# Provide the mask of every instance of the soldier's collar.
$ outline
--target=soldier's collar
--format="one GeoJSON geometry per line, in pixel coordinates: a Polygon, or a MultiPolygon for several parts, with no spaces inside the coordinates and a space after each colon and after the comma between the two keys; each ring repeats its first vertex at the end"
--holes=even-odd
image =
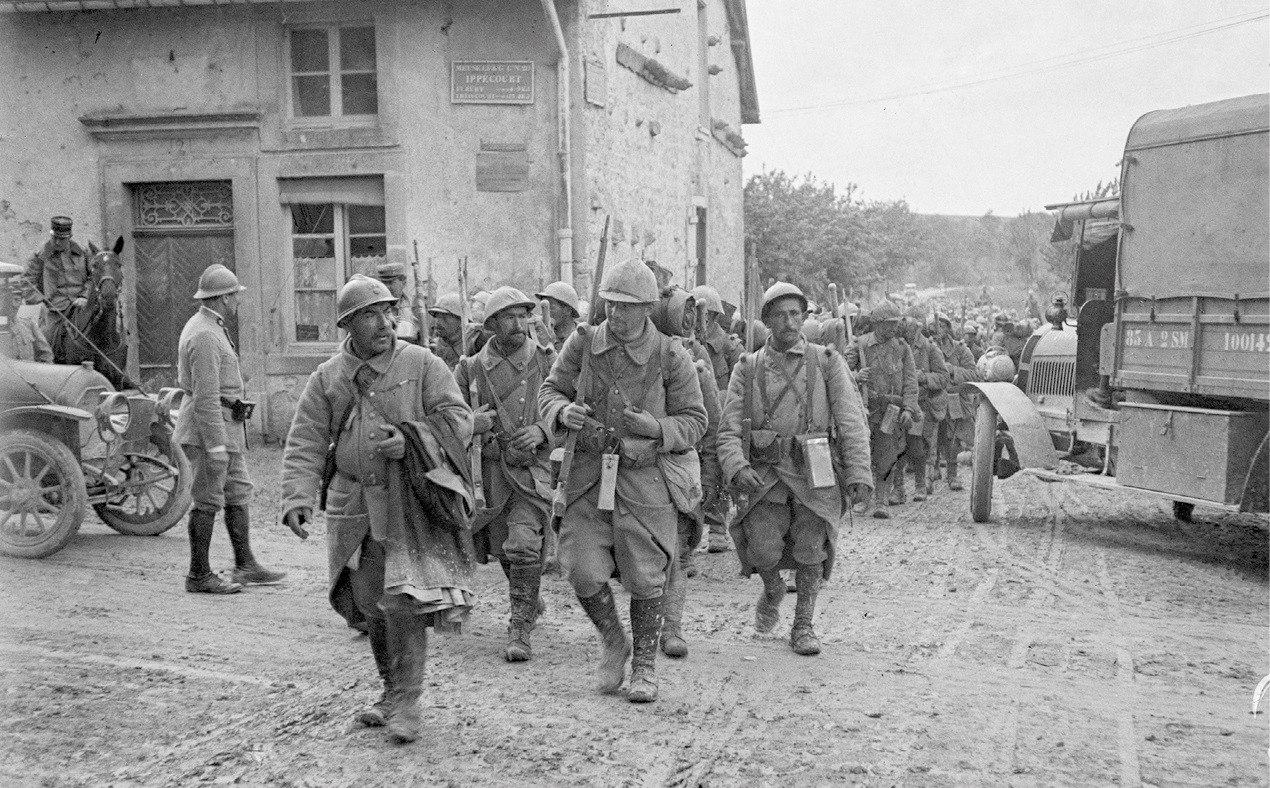
{"type": "Polygon", "coordinates": [[[200,313],[216,321],[219,325],[224,326],[224,318],[219,313],[203,304],[200,304],[199,309],[200,313]]]}
{"type": "Polygon", "coordinates": [[[496,338],[491,338],[483,347],[478,357],[486,370],[492,370],[504,360],[508,362],[518,371],[523,371],[531,359],[537,345],[531,337],[526,337],[525,341],[522,346],[510,354],[505,356],[498,352],[495,347],[496,338]]]}
{"type": "Polygon", "coordinates": [[[351,350],[351,337],[346,337],[341,344],[341,355],[344,371],[350,380],[354,378],[357,372],[363,365],[368,366],[377,374],[382,375],[388,371],[396,355],[398,348],[404,345],[403,341],[398,340],[391,349],[368,359],[361,359],[351,350]]]}
{"type": "Polygon", "coordinates": [[[629,343],[621,343],[612,337],[608,328],[607,320],[601,323],[595,330],[592,345],[592,354],[601,355],[615,348],[622,348],[636,365],[643,365],[648,363],[660,334],[652,323],[651,319],[646,319],[643,333],[640,337],[629,343]]]}
{"type": "Polygon", "coordinates": [[[783,354],[805,355],[807,350],[807,341],[805,337],[800,337],[793,346],[784,351],[777,350],[773,344],[770,336],[765,343],[764,347],[771,353],[776,354],[783,354]]]}

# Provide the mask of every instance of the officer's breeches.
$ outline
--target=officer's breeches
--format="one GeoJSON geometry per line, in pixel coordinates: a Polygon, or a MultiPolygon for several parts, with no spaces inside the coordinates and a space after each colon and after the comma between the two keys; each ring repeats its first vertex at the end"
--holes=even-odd
{"type": "Polygon", "coordinates": [[[201,447],[184,444],[183,448],[193,472],[192,496],[195,508],[204,511],[217,512],[227,505],[245,505],[251,502],[253,486],[248,475],[244,453],[229,452],[229,464],[225,465],[209,462],[206,454],[201,447]]]}

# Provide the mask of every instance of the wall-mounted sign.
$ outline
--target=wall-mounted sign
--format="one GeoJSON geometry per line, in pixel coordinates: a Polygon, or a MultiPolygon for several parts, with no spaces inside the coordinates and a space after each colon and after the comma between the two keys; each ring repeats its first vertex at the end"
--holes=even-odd
{"type": "Polygon", "coordinates": [[[534,65],[533,61],[451,61],[451,103],[492,104],[534,104],[534,65]]]}

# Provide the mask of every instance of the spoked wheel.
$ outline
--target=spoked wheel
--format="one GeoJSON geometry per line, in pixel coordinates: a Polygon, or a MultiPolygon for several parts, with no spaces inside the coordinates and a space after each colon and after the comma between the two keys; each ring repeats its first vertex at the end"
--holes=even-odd
{"type": "Polygon", "coordinates": [[[86,508],[85,480],[78,461],[68,447],[42,433],[21,429],[5,433],[0,441],[0,552],[12,556],[27,558],[41,558],[57,552],[73,537],[80,527],[86,508]]]}
{"type": "Polygon", "coordinates": [[[191,504],[192,475],[188,461],[180,447],[165,436],[156,436],[147,441],[129,445],[122,453],[112,458],[102,477],[109,476],[107,501],[93,505],[94,509],[106,524],[121,533],[140,536],[157,535],[171,528],[185,515],[191,504]]]}
{"type": "Polygon", "coordinates": [[[995,467],[997,411],[986,396],[980,398],[975,421],[975,440],[972,458],[971,513],[974,522],[988,522],[991,512],[991,499],[995,467]]]}

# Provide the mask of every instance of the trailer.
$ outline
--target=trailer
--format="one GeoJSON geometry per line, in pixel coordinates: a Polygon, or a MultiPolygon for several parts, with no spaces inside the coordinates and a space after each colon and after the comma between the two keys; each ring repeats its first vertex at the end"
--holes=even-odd
{"type": "Polygon", "coordinates": [[[971,515],[977,523],[990,519],[993,479],[1019,468],[1040,478],[1112,489],[1127,489],[1172,500],[1176,517],[1188,520],[1196,504],[1232,511],[1267,512],[1270,478],[1270,97],[1264,94],[1145,114],[1130,129],[1121,166],[1120,197],[1046,206],[1061,222],[1079,230],[1069,316],[1035,332],[1024,349],[1017,383],[968,383],[981,394],[972,464],[971,515]]]}

